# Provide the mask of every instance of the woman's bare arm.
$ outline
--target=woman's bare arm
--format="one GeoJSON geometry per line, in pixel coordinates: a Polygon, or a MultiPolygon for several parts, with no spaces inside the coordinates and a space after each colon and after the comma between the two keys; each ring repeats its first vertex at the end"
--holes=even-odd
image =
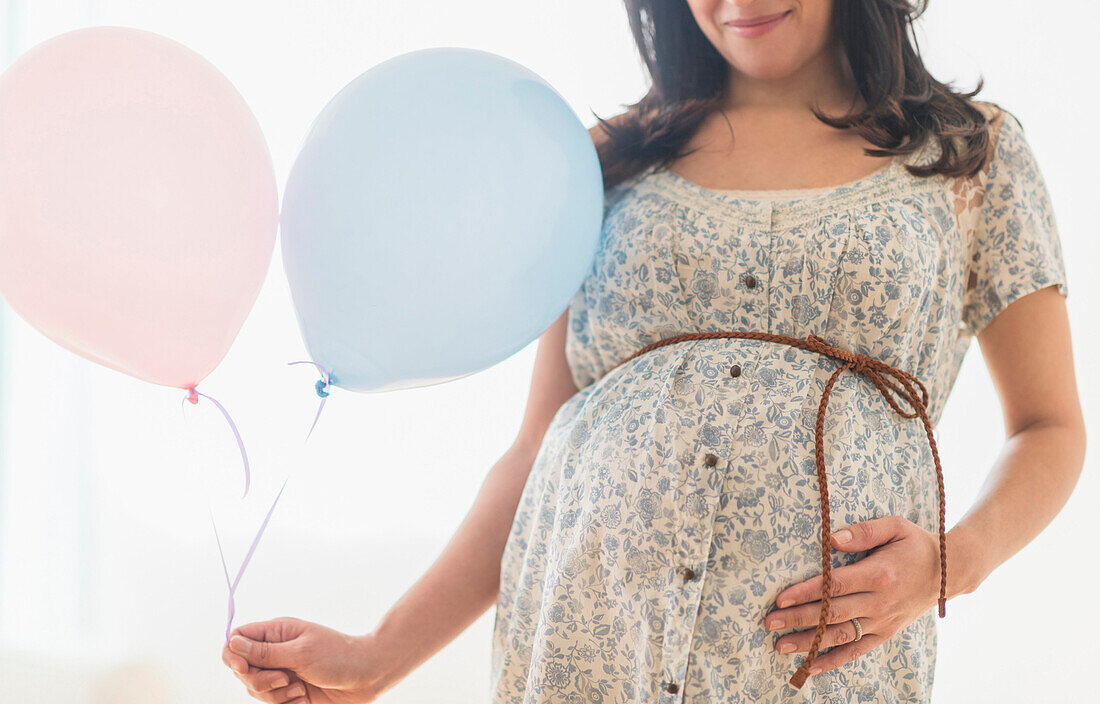
{"type": "Polygon", "coordinates": [[[364,641],[372,668],[370,689],[377,695],[392,686],[460,634],[494,604],[498,592],[500,563],[522,491],[550,420],[565,401],[577,392],[564,354],[567,311],[539,339],[526,411],[516,441],[490,469],[472,506],[449,543],[428,571],[394,604],[364,641]]]}
{"type": "Polygon", "coordinates": [[[1024,296],[1007,306],[978,334],[978,340],[1002,405],[1007,439],[973,506],[948,534],[953,553],[961,556],[952,563],[958,575],[956,593],[972,593],[991,572],[1038,535],[1062,508],[1079,479],[1084,460],[1086,433],[1075,380],[1068,317],[1064,299],[1052,286],[1024,296]]]}

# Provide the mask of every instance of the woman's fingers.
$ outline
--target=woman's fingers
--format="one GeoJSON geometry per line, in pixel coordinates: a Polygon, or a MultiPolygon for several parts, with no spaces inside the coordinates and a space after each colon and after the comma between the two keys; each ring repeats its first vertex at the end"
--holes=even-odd
{"type": "MultiPolygon", "coordinates": [[[[859,618],[864,637],[879,630],[882,623],[874,606],[874,595],[867,592],[830,598],[828,621],[818,648],[829,647],[853,641],[856,636],[855,624],[851,620],[854,616],[859,618]]],[[[788,628],[801,628],[806,629],[784,635],[776,640],[775,647],[781,652],[793,652],[808,651],[815,635],[820,613],[820,602],[785,609],[778,617],[774,613],[769,616],[765,626],[770,630],[778,630],[788,628]],[[780,617],[783,622],[780,626],[780,617]]]]}
{"type": "MultiPolygon", "coordinates": [[[[879,613],[878,601],[880,596],[873,592],[860,592],[830,597],[826,623],[839,623],[854,617],[876,617],[879,613]]],[[[811,602],[773,611],[766,616],[765,627],[769,630],[779,630],[789,628],[815,628],[820,618],[821,600],[811,602]]]]}
{"type": "MultiPolygon", "coordinates": [[[[840,623],[827,625],[819,645],[819,651],[823,649],[855,642],[856,634],[855,625],[850,620],[840,623]]],[[[777,640],[775,644],[776,650],[783,653],[808,652],[816,632],[815,628],[786,635],[777,640]]],[[[878,635],[873,629],[878,626],[874,619],[859,617],[862,633],[861,643],[870,636],[878,635]]]]}
{"type": "MultiPolygon", "coordinates": [[[[305,698],[305,686],[301,681],[294,679],[287,685],[274,688],[267,687],[262,689],[257,689],[249,685],[246,690],[251,697],[268,704],[287,704],[305,698]]],[[[260,671],[267,673],[272,671],[260,671]]]]}
{"type": "Polygon", "coordinates": [[[230,651],[227,645],[223,645],[222,654],[222,659],[225,664],[237,674],[246,673],[249,668],[248,662],[241,656],[230,651]]]}
{"type": "MultiPolygon", "coordinates": [[[[883,584],[889,569],[872,555],[847,565],[833,568],[830,572],[830,597],[872,590],[878,588],[883,584]]],[[[809,602],[821,601],[824,581],[824,575],[819,573],[803,581],[788,587],[776,596],[776,605],[785,608],[809,602]]]]}
{"type": "Polygon", "coordinates": [[[254,641],[283,642],[294,639],[300,635],[308,624],[302,620],[290,617],[283,617],[270,620],[243,624],[233,629],[230,637],[238,635],[254,641]]]}
{"type": "Polygon", "coordinates": [[[291,678],[284,671],[259,669],[252,667],[247,674],[238,674],[238,676],[250,691],[261,693],[267,693],[286,688],[291,682],[291,678]]]}
{"type": "Polygon", "coordinates": [[[269,691],[273,689],[285,687],[290,684],[290,677],[285,671],[274,669],[265,669],[249,665],[242,657],[223,647],[222,658],[223,662],[230,667],[238,678],[251,690],[261,693],[269,691]]]}
{"type": "Polygon", "coordinates": [[[289,704],[306,697],[306,689],[304,683],[299,681],[293,683],[288,686],[272,691],[273,700],[279,704],[289,704]]]}
{"type": "Polygon", "coordinates": [[[248,690],[250,695],[259,700],[271,704],[308,704],[308,698],[306,695],[305,686],[300,682],[295,682],[289,686],[265,692],[256,692],[252,690],[248,690]]]}
{"type": "Polygon", "coordinates": [[[292,668],[299,644],[295,641],[302,633],[306,624],[298,619],[282,618],[269,621],[246,624],[232,630],[229,645],[223,646],[222,655],[223,661],[245,685],[250,696],[258,700],[272,704],[308,704],[308,696],[305,684],[291,672],[280,668],[292,668]]]}
{"type": "Polygon", "coordinates": [[[242,681],[251,692],[261,694],[278,689],[283,689],[293,686],[292,677],[285,671],[274,669],[264,669],[250,666],[240,657],[227,650],[223,649],[223,662],[234,670],[234,674],[242,681]]]}
{"type": "Polygon", "coordinates": [[[877,633],[869,634],[865,632],[863,637],[857,641],[845,643],[815,657],[814,661],[811,666],[811,674],[819,667],[821,672],[813,674],[819,674],[836,668],[860,657],[875,647],[892,637],[892,634],[881,634],[877,633]]]}
{"type": "Polygon", "coordinates": [[[296,658],[299,651],[297,641],[281,642],[255,641],[241,635],[233,635],[229,644],[230,650],[243,658],[252,665],[268,669],[275,668],[293,668],[297,665],[296,658]]]}

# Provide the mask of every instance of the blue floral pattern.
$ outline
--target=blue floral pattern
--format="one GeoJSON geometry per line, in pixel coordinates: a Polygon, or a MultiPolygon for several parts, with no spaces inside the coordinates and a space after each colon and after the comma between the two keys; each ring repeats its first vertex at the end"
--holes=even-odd
{"type": "MultiPolygon", "coordinates": [[[[741,339],[694,340],[663,346],[616,366],[642,346],[680,332],[744,329],[804,337],[812,332],[849,351],[866,353],[918,376],[930,390],[929,417],[936,423],[971,340],[1001,309],[1024,294],[1055,284],[1066,295],[1064,263],[1048,195],[1019,123],[980,101],[998,129],[993,160],[975,178],[914,177],[899,158],[867,177],[836,187],[782,191],[722,191],[700,187],[666,169],[653,167],[607,192],[601,245],[588,275],[570,304],[566,354],[577,390],[551,420],[528,477],[503,554],[492,644],[492,701],[496,704],[788,702],[930,702],[937,643],[935,608],[862,657],[809,679],[798,691],[787,682],[805,655],[778,653],[772,633],[763,624],[780,590],[820,573],[820,510],[814,458],[814,427],[820,395],[836,361],[780,343],[741,339]]],[[[921,421],[899,417],[868,380],[846,372],[833,389],[824,428],[832,528],[885,515],[901,515],[934,532],[939,530],[935,467],[921,421]]],[[[869,553],[833,553],[834,569],[861,559],[869,553]]],[[[934,159],[939,146],[932,142],[908,159],[934,159]]]]}

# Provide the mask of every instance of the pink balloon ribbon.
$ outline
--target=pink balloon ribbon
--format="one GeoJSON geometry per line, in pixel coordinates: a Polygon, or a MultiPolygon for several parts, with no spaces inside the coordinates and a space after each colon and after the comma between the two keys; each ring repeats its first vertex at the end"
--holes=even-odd
{"type": "Polygon", "coordinates": [[[271,505],[234,579],[230,580],[229,572],[212,511],[211,512],[211,519],[225,576],[228,589],[228,614],[225,635],[226,643],[229,643],[235,611],[235,593],[245,570],[248,565],[265,530],[285,487],[289,477],[283,484],[271,505]]]}
{"type": "Polygon", "coordinates": [[[320,373],[323,378],[316,383],[315,388],[317,394],[321,400],[314,419],[306,438],[308,440],[316,426],[329,394],[327,390],[328,386],[332,383],[329,373],[320,365],[311,361],[299,361],[288,363],[288,367],[299,364],[308,364],[314,366],[320,373]]]}
{"type": "Polygon", "coordinates": [[[245,482],[245,488],[242,498],[246,497],[249,491],[250,485],[250,468],[248,459],[243,442],[242,438],[236,425],[224,407],[215,399],[198,391],[193,387],[188,390],[188,395],[184,400],[193,404],[197,404],[200,396],[209,400],[215,405],[225,418],[229,425],[236,439],[242,458],[244,468],[245,482]]]}

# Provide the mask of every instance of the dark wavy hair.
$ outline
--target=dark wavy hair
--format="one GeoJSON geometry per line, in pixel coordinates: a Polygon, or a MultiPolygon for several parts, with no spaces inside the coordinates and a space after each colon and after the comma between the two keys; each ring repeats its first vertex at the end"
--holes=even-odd
{"type": "MultiPolygon", "coordinates": [[[[940,140],[940,157],[928,165],[906,164],[906,168],[917,177],[940,173],[953,176],[972,176],[983,168],[990,153],[991,139],[987,116],[969,100],[983,88],[983,77],[970,93],[959,93],[930,76],[917,50],[911,24],[927,9],[927,0],[834,0],[833,23],[866,107],[835,118],[813,110],[818,120],[835,128],[850,128],[878,147],[863,150],[868,156],[888,156],[913,153],[930,137],[940,140]]],[[[665,165],[696,150],[682,151],[709,114],[720,110],[731,66],[704,35],[685,0],[624,0],[634,41],[652,79],[648,93],[636,103],[621,105],[629,110],[609,120],[594,114],[607,137],[596,141],[606,190],[655,164],[665,165]]]]}

